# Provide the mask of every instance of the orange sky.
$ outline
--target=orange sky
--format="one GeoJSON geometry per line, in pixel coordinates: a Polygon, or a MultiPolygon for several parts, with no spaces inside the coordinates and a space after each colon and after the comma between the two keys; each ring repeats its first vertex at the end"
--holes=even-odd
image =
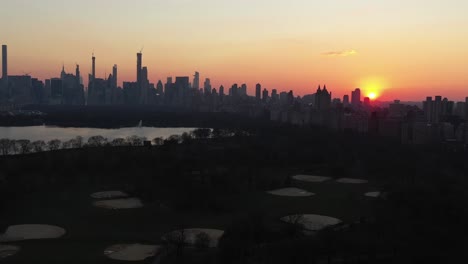
{"type": "Polygon", "coordinates": [[[100,78],[110,73],[114,64],[119,65],[119,82],[136,80],[136,53],[144,46],[143,64],[148,66],[150,80],[155,83],[169,76],[192,76],[194,71],[200,71],[202,81],[209,77],[215,87],[247,83],[251,95],[257,82],[270,90],[275,88],[281,91],[293,90],[300,95],[314,92],[319,84],[326,84],[337,98],[359,86],[366,93],[375,92],[380,96],[379,100],[421,100],[430,95],[441,95],[453,100],[462,100],[468,93],[468,18],[463,10],[468,10],[468,1],[449,0],[445,1],[426,0],[402,1],[345,1],[333,0],[321,3],[302,0],[282,1],[253,1],[242,0],[231,2],[208,0],[194,1],[190,0],[156,1],[145,0],[127,1],[122,0],[93,2],[95,1],[20,0],[7,2],[0,11],[0,24],[7,25],[0,28],[1,43],[9,45],[9,75],[29,73],[34,77],[44,79],[58,76],[63,62],[69,72],[74,71],[74,64],[79,63],[84,77],[90,72],[92,50],[97,56],[97,73],[100,78]]]}

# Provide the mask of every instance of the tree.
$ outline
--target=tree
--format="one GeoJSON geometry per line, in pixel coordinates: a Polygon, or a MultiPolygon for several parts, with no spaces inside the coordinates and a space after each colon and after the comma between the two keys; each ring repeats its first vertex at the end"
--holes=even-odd
{"type": "Polygon", "coordinates": [[[202,233],[197,234],[195,238],[195,246],[200,249],[204,249],[209,248],[211,240],[210,236],[206,233],[204,232],[200,232],[202,233]]]}
{"type": "Polygon", "coordinates": [[[192,133],[196,139],[206,139],[210,137],[211,135],[211,129],[207,128],[199,128],[192,131],[192,133]]]}
{"type": "Polygon", "coordinates": [[[18,145],[16,140],[10,140],[11,144],[10,148],[13,153],[13,154],[17,154],[18,152],[18,145]]]}
{"type": "Polygon", "coordinates": [[[39,141],[35,141],[31,143],[32,147],[35,152],[42,152],[44,149],[46,145],[46,143],[42,140],[37,140],[39,141]]]}
{"type": "Polygon", "coordinates": [[[74,139],[68,141],[64,141],[62,144],[62,149],[68,149],[72,147],[73,142],[72,142],[73,140],[74,139]]]}
{"type": "Polygon", "coordinates": [[[134,135],[126,138],[127,143],[131,145],[132,146],[142,146],[144,142],[146,139],[145,137],[141,137],[134,135]]]}
{"type": "Polygon", "coordinates": [[[52,151],[58,150],[61,144],[61,141],[57,139],[53,139],[55,140],[51,140],[47,142],[48,148],[51,152],[52,151]]]}
{"type": "Polygon", "coordinates": [[[26,154],[30,152],[32,148],[32,146],[30,140],[22,139],[24,140],[17,140],[16,143],[18,144],[19,148],[21,154],[26,154]]]}
{"type": "Polygon", "coordinates": [[[83,137],[79,136],[76,137],[70,141],[71,143],[71,147],[74,148],[82,148],[83,146],[83,137]]]}
{"type": "Polygon", "coordinates": [[[186,132],[184,132],[181,136],[181,141],[184,143],[190,143],[188,142],[192,141],[193,138],[192,138],[191,134],[190,134],[186,132]]]}
{"type": "Polygon", "coordinates": [[[153,139],[153,143],[158,146],[161,145],[165,144],[164,143],[164,139],[161,137],[157,137],[153,139]]]}
{"type": "Polygon", "coordinates": [[[93,147],[99,147],[104,145],[107,141],[107,139],[102,136],[98,135],[99,136],[93,136],[88,139],[88,146],[93,147]]]}
{"type": "Polygon", "coordinates": [[[11,140],[3,138],[4,139],[0,139],[0,148],[2,155],[8,155],[10,151],[11,145],[11,140]]]}
{"type": "Polygon", "coordinates": [[[116,147],[118,146],[122,146],[126,145],[126,140],[123,138],[116,138],[111,141],[111,145],[116,147]]]}
{"type": "Polygon", "coordinates": [[[169,136],[165,141],[164,139],[164,145],[177,144],[179,144],[181,141],[181,136],[177,135],[173,135],[169,136]]]}

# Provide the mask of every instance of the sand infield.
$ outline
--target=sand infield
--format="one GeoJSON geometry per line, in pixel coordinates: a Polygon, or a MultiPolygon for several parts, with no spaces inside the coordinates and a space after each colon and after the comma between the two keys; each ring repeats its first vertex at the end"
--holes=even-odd
{"type": "Polygon", "coordinates": [[[107,200],[97,201],[93,203],[96,207],[108,209],[130,209],[139,208],[143,207],[143,204],[140,199],[136,198],[127,198],[125,199],[121,199],[107,200]]]}
{"type": "Polygon", "coordinates": [[[309,231],[318,231],[327,227],[330,226],[336,225],[342,222],[342,221],[336,218],[331,217],[327,216],[312,214],[298,214],[286,216],[281,218],[281,221],[292,224],[299,224],[303,226],[303,228],[309,231]]]}
{"type": "Polygon", "coordinates": [[[43,239],[51,239],[58,238],[62,236],[66,233],[65,229],[57,226],[48,225],[30,224],[24,225],[17,225],[9,226],[4,234],[0,236],[0,242],[20,241],[24,240],[43,239]]]}
{"type": "Polygon", "coordinates": [[[121,191],[104,191],[102,192],[98,192],[91,194],[91,197],[95,199],[106,199],[121,198],[130,196],[128,194],[121,191]]]}
{"type": "Polygon", "coordinates": [[[306,197],[315,195],[315,194],[302,189],[296,188],[282,188],[284,189],[279,189],[266,192],[273,195],[281,196],[294,197],[306,197]]]}
{"type": "Polygon", "coordinates": [[[341,179],[337,179],[336,182],[340,183],[355,184],[364,184],[368,183],[368,181],[363,179],[347,178],[339,178],[341,179]]]}
{"type": "Polygon", "coordinates": [[[375,191],[377,192],[369,192],[365,193],[365,196],[375,198],[377,198],[381,196],[381,192],[375,191]]]}
{"type": "Polygon", "coordinates": [[[296,175],[292,177],[295,180],[306,182],[320,183],[323,182],[331,180],[331,177],[320,176],[306,175],[296,175]]]}
{"type": "Polygon", "coordinates": [[[20,247],[11,245],[0,245],[0,259],[5,258],[12,256],[16,254],[20,251],[20,247]]]}
{"type": "Polygon", "coordinates": [[[153,257],[160,251],[161,247],[155,245],[133,244],[116,244],[118,245],[113,245],[109,247],[104,251],[104,255],[111,259],[123,261],[142,261],[148,258],[153,257]]]}

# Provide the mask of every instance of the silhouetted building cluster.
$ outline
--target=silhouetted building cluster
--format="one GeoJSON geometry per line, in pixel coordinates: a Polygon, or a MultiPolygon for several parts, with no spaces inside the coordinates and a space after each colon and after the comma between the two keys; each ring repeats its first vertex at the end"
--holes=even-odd
{"type": "Polygon", "coordinates": [[[74,74],[66,72],[64,65],[59,76],[41,81],[27,74],[20,76],[8,75],[8,54],[7,45],[2,45],[2,76],[0,84],[0,110],[8,110],[31,104],[73,105],[156,105],[165,107],[189,109],[193,111],[216,112],[232,112],[244,114],[253,117],[259,117],[300,126],[322,126],[341,131],[352,131],[383,136],[397,139],[409,144],[422,144],[440,142],[448,142],[468,143],[468,98],[463,102],[454,102],[440,96],[428,97],[422,104],[422,110],[419,106],[405,104],[397,99],[385,108],[373,105],[369,97],[362,98],[361,90],[357,88],[348,95],[344,95],[342,99],[332,97],[332,92],[325,86],[319,86],[315,93],[295,97],[292,90],[288,92],[265,88],[259,83],[255,85],[254,96],[248,96],[248,88],[246,84],[233,84],[227,89],[222,85],[218,88],[213,87],[210,78],[206,78],[201,88],[200,83],[200,73],[195,71],[192,81],[186,76],[167,77],[165,84],[160,80],[155,85],[149,81],[147,67],[143,66],[143,55],[141,51],[137,53],[136,70],[136,81],[130,82],[124,80],[122,88],[118,84],[118,66],[114,64],[111,74],[102,78],[96,77],[96,56],[91,57],[92,70],[88,77],[88,88],[84,87],[80,66],[76,65],[74,74]]]}

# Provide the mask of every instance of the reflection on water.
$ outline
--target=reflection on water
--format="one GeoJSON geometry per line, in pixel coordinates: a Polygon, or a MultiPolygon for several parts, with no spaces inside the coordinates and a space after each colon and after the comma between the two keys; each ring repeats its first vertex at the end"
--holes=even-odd
{"type": "Polygon", "coordinates": [[[44,126],[31,126],[27,127],[0,127],[0,138],[15,139],[15,140],[22,139],[27,139],[31,141],[41,140],[48,141],[54,139],[58,139],[62,141],[70,140],[77,136],[82,136],[86,142],[90,136],[100,135],[110,140],[117,138],[125,138],[128,136],[136,135],[151,140],[157,137],[161,137],[166,138],[172,135],[180,135],[186,132],[190,132],[197,128],[167,128],[145,127],[135,127],[112,129],[86,128],[68,128],[44,126]]]}

